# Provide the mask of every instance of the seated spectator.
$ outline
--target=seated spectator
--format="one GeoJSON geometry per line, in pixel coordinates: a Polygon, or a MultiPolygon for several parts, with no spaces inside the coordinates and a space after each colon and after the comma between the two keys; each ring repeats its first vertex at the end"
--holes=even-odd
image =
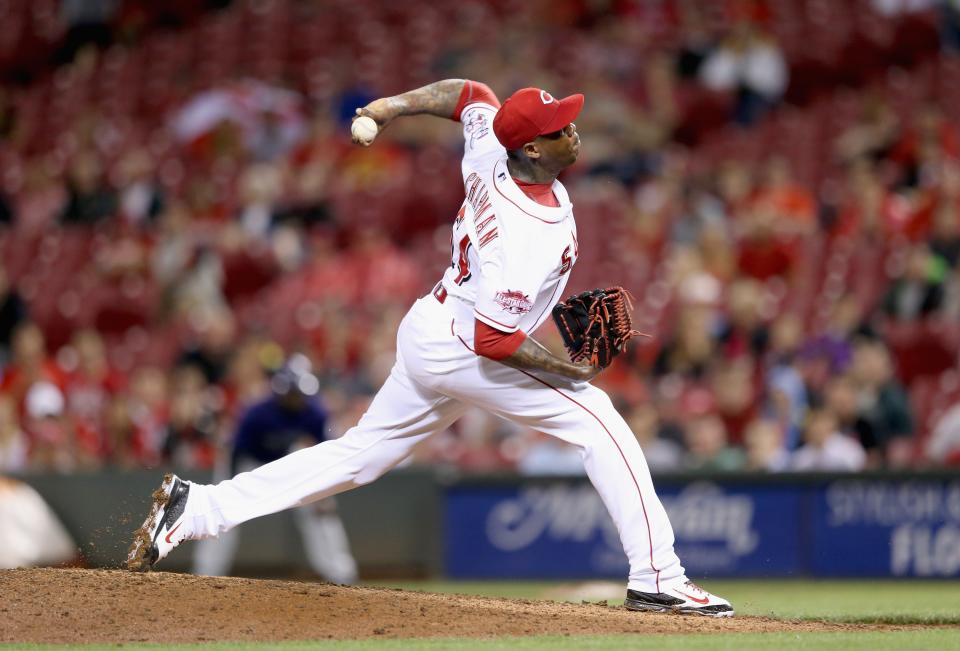
{"type": "Polygon", "coordinates": [[[853,293],[845,293],[836,300],[830,309],[827,322],[820,338],[825,345],[832,346],[837,356],[836,361],[839,367],[843,367],[849,362],[852,355],[852,342],[858,338],[877,339],[879,335],[867,318],[861,297],[853,293]]]}
{"type": "Polygon", "coordinates": [[[857,386],[858,392],[857,402],[862,423],[860,429],[860,441],[877,463],[895,463],[899,460],[889,458],[888,449],[896,439],[913,436],[913,417],[906,391],[894,375],[890,353],[882,342],[862,340],[855,345],[851,374],[857,386]]]}
{"type": "Polygon", "coordinates": [[[811,411],[808,415],[804,433],[804,445],[792,454],[791,467],[797,471],[819,471],[826,472],[849,471],[859,471],[865,467],[867,458],[862,446],[853,438],[845,436],[838,431],[837,420],[832,412],[822,409],[811,411]]]}
{"type": "Polygon", "coordinates": [[[28,438],[20,426],[16,402],[8,395],[0,394],[0,474],[21,472],[27,469],[28,457],[28,438]]]}
{"type": "Polygon", "coordinates": [[[762,32],[757,25],[744,21],[735,25],[726,39],[707,57],[699,71],[700,79],[709,89],[721,91],[733,91],[737,93],[737,104],[734,117],[740,125],[750,125],[757,121],[767,110],[778,102],[786,89],[788,80],[788,69],[781,49],[772,35],[762,32]]]}
{"type": "Polygon", "coordinates": [[[767,349],[769,328],[764,324],[761,311],[763,299],[763,286],[753,278],[738,278],[729,286],[725,302],[727,310],[726,318],[718,333],[718,339],[720,343],[720,351],[726,358],[731,359],[747,356],[762,357],[767,349]]]}
{"type": "Polygon", "coordinates": [[[941,43],[945,50],[955,55],[960,49],[960,5],[954,0],[939,3],[940,19],[940,25],[941,43]]]}
{"type": "Polygon", "coordinates": [[[723,201],[706,189],[703,185],[695,180],[685,190],[680,212],[673,222],[670,238],[673,243],[688,245],[693,245],[699,242],[705,229],[716,229],[725,233],[727,217],[723,201]]]}
{"type": "Polygon", "coordinates": [[[279,165],[268,163],[259,163],[246,168],[238,180],[239,209],[237,217],[245,235],[252,240],[264,240],[274,221],[274,214],[284,188],[283,170],[279,165]]]}
{"type": "Polygon", "coordinates": [[[293,171],[292,188],[284,197],[283,202],[273,214],[274,225],[287,224],[295,224],[301,227],[311,227],[329,222],[333,211],[330,201],[329,193],[330,179],[335,172],[328,161],[318,160],[293,171]]]}
{"type": "Polygon", "coordinates": [[[817,228],[817,205],[811,191],[794,179],[789,161],[780,155],[768,159],[762,176],[763,180],[752,200],[754,206],[771,211],[779,217],[776,223],[777,228],[781,235],[792,236],[808,235],[817,228]]]}
{"type": "Polygon", "coordinates": [[[165,201],[164,191],[154,176],[154,162],[148,150],[144,149],[135,149],[122,158],[118,169],[119,205],[119,214],[123,220],[131,225],[145,227],[152,223],[163,212],[165,201]]]}
{"type": "MultiPolygon", "coordinates": [[[[17,121],[17,111],[11,96],[12,92],[0,86],[0,139],[6,140],[11,136],[15,128],[17,121]]],[[[2,209],[0,209],[0,223],[3,223],[2,209]]],[[[3,203],[3,194],[0,192],[0,204],[3,203]]]]}
{"type": "Polygon", "coordinates": [[[0,385],[0,392],[12,396],[21,409],[27,392],[34,383],[40,381],[47,381],[58,387],[63,385],[63,373],[53,359],[48,356],[46,349],[46,343],[43,333],[37,325],[30,321],[25,321],[15,328],[12,339],[12,352],[10,363],[5,370],[0,385]]]}
{"type": "Polygon", "coordinates": [[[688,469],[700,471],[735,471],[743,468],[745,460],[742,450],[727,445],[727,432],[722,419],[714,414],[706,413],[694,417],[687,423],[684,435],[687,451],[685,464],[688,469]]]}
{"type": "Polygon", "coordinates": [[[112,398],[104,408],[101,420],[99,443],[100,443],[100,457],[104,463],[115,467],[126,468],[134,468],[140,465],[138,424],[133,420],[128,400],[126,395],[122,394],[112,398]]]}
{"type": "Polygon", "coordinates": [[[15,286],[11,285],[4,266],[0,263],[0,370],[9,359],[11,342],[14,331],[27,317],[27,306],[15,286]]]}
{"type": "Polygon", "coordinates": [[[69,170],[68,183],[68,199],[60,215],[60,222],[66,224],[91,224],[116,215],[118,202],[116,192],[105,183],[100,163],[93,152],[84,152],[76,156],[69,170]]]}
{"type": "Polygon", "coordinates": [[[900,122],[896,113],[882,96],[876,93],[870,93],[864,100],[861,106],[860,114],[853,126],[843,132],[836,142],[837,157],[844,163],[849,163],[858,159],[879,160],[888,154],[896,142],[900,131],[900,122]]]}
{"type": "Polygon", "coordinates": [[[743,227],[745,231],[739,245],[737,267],[743,275],[761,281],[766,281],[773,278],[782,278],[789,281],[794,269],[794,255],[787,243],[778,236],[776,226],[777,216],[767,209],[757,209],[744,219],[743,227]]]}
{"type": "Polygon", "coordinates": [[[202,373],[208,383],[219,383],[225,376],[229,361],[233,354],[237,333],[237,322],[228,307],[206,309],[191,320],[195,330],[193,340],[184,347],[178,359],[178,364],[196,366],[202,373]]]}
{"type": "Polygon", "coordinates": [[[927,459],[938,465],[956,467],[960,466],[960,402],[949,408],[937,421],[927,442],[925,451],[927,459]]]}
{"type": "Polygon", "coordinates": [[[719,362],[711,374],[711,392],[714,398],[716,414],[723,420],[730,443],[738,445],[742,443],[746,427],[757,416],[758,400],[755,383],[755,363],[752,356],[746,355],[735,359],[719,362]]]}
{"type": "Polygon", "coordinates": [[[662,348],[654,364],[654,374],[658,376],[677,374],[684,377],[695,379],[703,377],[713,358],[715,343],[710,331],[709,312],[699,307],[686,307],[680,314],[674,338],[662,348]]]}
{"type": "Polygon", "coordinates": [[[727,282],[736,275],[736,253],[733,242],[726,224],[713,223],[706,226],[701,230],[697,243],[697,253],[699,254],[703,271],[719,281],[727,282]]]}
{"type": "Polygon", "coordinates": [[[882,306],[885,314],[898,321],[912,321],[929,316],[939,310],[944,300],[944,281],[945,277],[943,264],[931,254],[929,247],[925,244],[918,244],[910,249],[905,268],[901,276],[894,280],[883,299],[882,306]]]}
{"type": "Polygon", "coordinates": [[[168,396],[168,378],[161,368],[154,366],[141,366],[132,372],[129,387],[129,392],[126,397],[126,408],[135,428],[134,439],[130,442],[128,452],[139,466],[149,468],[157,466],[161,460],[161,451],[166,433],[165,426],[169,411],[168,396]]]}
{"type": "Polygon", "coordinates": [[[784,444],[783,430],[777,422],[769,419],[758,419],[753,421],[747,426],[744,438],[746,457],[745,469],[754,471],[767,472],[780,472],[788,469],[790,465],[790,455],[784,444]]]}
{"type": "Polygon", "coordinates": [[[679,31],[681,41],[675,54],[675,65],[677,73],[681,79],[697,79],[702,65],[713,49],[713,45],[704,14],[704,8],[694,2],[686,2],[677,4],[682,27],[679,31]]]}
{"type": "Polygon", "coordinates": [[[819,404],[830,412],[837,420],[837,428],[843,434],[861,440],[867,437],[867,425],[861,417],[860,411],[858,387],[851,373],[844,373],[831,377],[825,384],[819,404]]]}
{"type": "Polygon", "coordinates": [[[802,422],[808,406],[807,388],[797,362],[799,355],[803,332],[802,323],[796,315],[787,313],[781,316],[772,324],[770,338],[770,347],[765,364],[766,402],[764,409],[768,417],[780,424],[784,434],[784,445],[786,449],[792,450],[799,446],[802,428],[802,422]]]}
{"type": "Polygon", "coordinates": [[[15,221],[15,213],[9,198],[2,192],[0,192],[0,225],[4,225],[8,226],[13,224],[15,221]]]}
{"type": "Polygon", "coordinates": [[[828,221],[828,227],[831,237],[839,238],[843,237],[879,239],[899,230],[902,225],[909,221],[910,213],[896,195],[888,191],[880,179],[874,163],[865,157],[853,159],[848,166],[843,196],[838,205],[834,206],[834,214],[828,221]]]}
{"type": "Polygon", "coordinates": [[[931,252],[943,259],[952,269],[957,269],[960,264],[960,215],[958,215],[958,203],[941,201],[934,210],[932,219],[931,236],[929,241],[931,252]]]}
{"type": "Polygon", "coordinates": [[[945,293],[944,304],[941,310],[940,315],[945,323],[960,323],[960,265],[947,277],[945,284],[945,293]]]}
{"type": "Polygon", "coordinates": [[[739,214],[749,206],[750,200],[755,191],[754,180],[751,170],[744,162],[735,159],[723,161],[716,170],[715,181],[719,198],[723,201],[728,215],[739,214]]]}
{"type": "Polygon", "coordinates": [[[113,399],[122,389],[126,379],[108,363],[104,341],[99,333],[89,328],[75,332],[70,346],[60,358],[70,362],[65,370],[65,382],[64,391],[67,402],[66,409],[69,416],[76,425],[78,444],[84,447],[90,456],[109,455],[109,443],[104,436],[104,427],[107,410],[113,399]]]}
{"type": "Polygon", "coordinates": [[[30,440],[30,464],[32,468],[45,471],[62,472],[73,472],[79,468],[88,469],[96,466],[96,459],[92,459],[77,447],[72,424],[65,414],[65,401],[62,391],[55,385],[47,381],[41,380],[31,385],[25,396],[24,415],[23,423],[30,440]]]}
{"type": "Polygon", "coordinates": [[[660,436],[660,419],[656,409],[651,404],[643,403],[632,408],[626,419],[628,424],[639,442],[648,465],[653,472],[680,470],[683,462],[683,449],[676,441],[660,436]]]}
{"type": "Polygon", "coordinates": [[[901,132],[899,139],[893,146],[889,158],[899,166],[899,177],[896,182],[896,187],[911,188],[928,184],[930,180],[922,178],[929,175],[929,170],[924,170],[924,161],[933,155],[939,158],[944,155],[954,159],[960,154],[960,145],[955,127],[944,118],[942,111],[936,103],[927,103],[913,113],[914,118],[912,124],[901,132]]]}
{"type": "Polygon", "coordinates": [[[97,1],[68,0],[59,4],[59,17],[66,29],[54,59],[61,64],[69,63],[93,51],[95,46],[105,49],[114,41],[115,35],[112,24],[121,7],[122,3],[101,0],[97,1]]]}
{"type": "Polygon", "coordinates": [[[217,393],[207,382],[201,369],[193,365],[181,365],[174,371],[171,387],[169,418],[162,448],[163,460],[174,468],[193,469],[211,469],[213,465],[221,427],[220,415],[216,408],[218,404],[217,393]]]}

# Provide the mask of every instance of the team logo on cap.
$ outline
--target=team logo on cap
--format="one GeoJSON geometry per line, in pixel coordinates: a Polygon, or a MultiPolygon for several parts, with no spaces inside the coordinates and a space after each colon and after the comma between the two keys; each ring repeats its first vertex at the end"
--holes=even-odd
{"type": "Polygon", "coordinates": [[[528,312],[532,309],[533,305],[528,296],[518,290],[498,291],[494,299],[504,310],[512,314],[524,314],[528,312]]]}
{"type": "Polygon", "coordinates": [[[555,100],[549,92],[542,90],[540,92],[540,98],[543,104],[547,105],[554,102],[555,100]]]}

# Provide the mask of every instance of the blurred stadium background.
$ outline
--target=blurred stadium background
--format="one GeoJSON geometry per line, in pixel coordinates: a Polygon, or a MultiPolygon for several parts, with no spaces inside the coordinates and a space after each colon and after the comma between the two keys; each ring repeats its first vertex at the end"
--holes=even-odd
{"type": "MultiPolygon", "coordinates": [[[[449,224],[462,198],[459,130],[440,120],[419,117],[395,124],[369,150],[350,146],[348,124],[356,106],[448,76],[484,80],[502,97],[527,84],[585,95],[582,160],[563,177],[577,208],[581,250],[570,291],[619,283],[634,293],[637,326],[653,335],[598,378],[635,430],[669,507],[690,576],[960,576],[960,169],[960,3],[953,0],[513,0],[441,2],[369,0],[6,0],[0,7],[0,469],[37,490],[81,548],[80,564],[114,565],[161,469],[208,479],[227,453],[238,414],[269,391],[269,376],[294,352],[312,359],[334,437],[354,424],[393,363],[395,327],[412,300],[432,288],[449,258],[449,224]]],[[[432,439],[404,468],[340,501],[362,576],[563,578],[622,577],[626,562],[574,450],[477,412],[432,439]]],[[[287,518],[250,535],[237,571],[293,571],[304,566],[287,518]]],[[[0,510],[8,534],[35,506],[16,483],[2,483],[0,510]]],[[[537,335],[556,349],[559,340],[550,324],[537,335]]],[[[187,568],[189,557],[178,549],[170,567],[187,568]]]]}

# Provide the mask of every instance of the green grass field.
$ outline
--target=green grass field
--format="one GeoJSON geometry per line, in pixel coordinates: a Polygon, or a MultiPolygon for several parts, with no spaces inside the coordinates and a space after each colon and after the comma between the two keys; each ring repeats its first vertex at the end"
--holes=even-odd
{"type": "MultiPolygon", "coordinates": [[[[623,636],[502,638],[490,640],[373,640],[260,644],[228,643],[176,646],[177,650],[198,649],[299,651],[309,649],[353,651],[398,651],[455,649],[459,651],[608,651],[628,649],[649,649],[659,651],[745,651],[787,650],[864,651],[960,650],[960,582],[834,581],[708,581],[702,586],[729,598],[739,614],[791,619],[808,619],[858,623],[894,623],[915,625],[910,630],[870,632],[686,635],[666,636],[623,636]]],[[[458,582],[384,583],[375,584],[417,590],[522,598],[546,598],[563,599],[566,590],[575,588],[574,584],[519,582],[458,582]]],[[[80,648],[86,651],[118,648],[114,644],[77,647],[40,645],[0,645],[1,649],[36,650],[80,648]]],[[[124,645],[123,649],[158,649],[172,647],[152,645],[124,645]]]]}
{"type": "MultiPolygon", "coordinates": [[[[960,582],[932,581],[783,581],[749,580],[723,581],[700,581],[701,586],[730,600],[738,614],[790,619],[806,619],[856,623],[924,624],[950,624],[960,626],[960,582]]],[[[379,584],[403,589],[520,598],[563,598],[563,584],[544,582],[398,582],[379,584]]],[[[623,602],[621,596],[608,600],[612,604],[623,602]]],[[[614,586],[617,596],[622,591],[614,586]]]]}

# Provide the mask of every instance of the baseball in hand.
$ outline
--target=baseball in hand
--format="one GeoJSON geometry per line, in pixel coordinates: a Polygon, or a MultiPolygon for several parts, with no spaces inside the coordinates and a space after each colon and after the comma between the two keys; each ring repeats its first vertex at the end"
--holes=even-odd
{"type": "Polygon", "coordinates": [[[354,120],[351,127],[351,131],[353,136],[357,142],[363,145],[368,145],[374,140],[378,133],[378,125],[373,119],[367,116],[362,116],[354,120]]]}

